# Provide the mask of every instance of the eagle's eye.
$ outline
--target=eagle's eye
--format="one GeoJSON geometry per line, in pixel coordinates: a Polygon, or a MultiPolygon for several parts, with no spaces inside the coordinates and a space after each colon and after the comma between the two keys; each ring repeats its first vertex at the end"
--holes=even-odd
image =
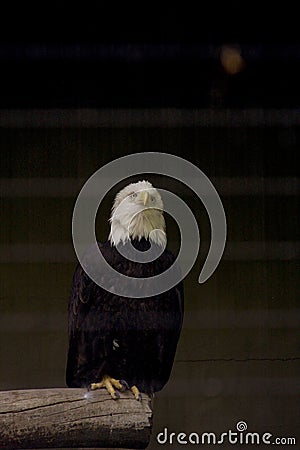
{"type": "Polygon", "coordinates": [[[133,193],[129,196],[133,199],[137,197],[137,193],[133,193]]]}
{"type": "Polygon", "coordinates": [[[152,203],[155,202],[155,197],[153,196],[150,197],[152,203]]]}

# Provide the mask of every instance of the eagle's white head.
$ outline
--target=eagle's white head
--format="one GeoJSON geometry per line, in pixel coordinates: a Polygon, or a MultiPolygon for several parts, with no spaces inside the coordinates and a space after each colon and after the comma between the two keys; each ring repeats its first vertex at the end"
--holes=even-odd
{"type": "Polygon", "coordinates": [[[112,245],[117,245],[121,243],[125,244],[127,240],[145,238],[158,245],[165,247],[166,243],[165,222],[163,214],[163,203],[159,192],[154,188],[150,182],[142,180],[136,183],[129,184],[116,195],[113,206],[110,220],[111,224],[109,239],[112,245]]]}

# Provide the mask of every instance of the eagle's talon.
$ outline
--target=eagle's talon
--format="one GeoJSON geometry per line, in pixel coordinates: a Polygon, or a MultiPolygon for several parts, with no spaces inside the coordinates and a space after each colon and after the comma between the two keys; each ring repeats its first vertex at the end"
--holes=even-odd
{"type": "Polygon", "coordinates": [[[116,400],[120,398],[120,396],[119,392],[114,389],[117,389],[122,392],[126,389],[129,388],[127,382],[124,380],[118,380],[107,375],[104,375],[100,383],[93,383],[90,385],[90,389],[93,390],[104,388],[106,388],[106,389],[113,399],[116,400]]]}
{"type": "Polygon", "coordinates": [[[131,390],[134,395],[135,399],[138,401],[142,401],[142,396],[138,388],[135,385],[131,387],[131,390]]]}
{"type": "Polygon", "coordinates": [[[124,390],[128,390],[130,389],[128,383],[124,380],[120,380],[120,385],[121,383],[122,387],[120,390],[122,392],[126,391],[124,390]]]}
{"type": "Polygon", "coordinates": [[[91,383],[88,388],[88,390],[96,390],[102,388],[104,386],[102,382],[100,383],[91,383]]]}
{"type": "Polygon", "coordinates": [[[113,391],[115,392],[111,393],[111,395],[114,400],[118,400],[120,397],[120,395],[118,391],[113,391]]]}

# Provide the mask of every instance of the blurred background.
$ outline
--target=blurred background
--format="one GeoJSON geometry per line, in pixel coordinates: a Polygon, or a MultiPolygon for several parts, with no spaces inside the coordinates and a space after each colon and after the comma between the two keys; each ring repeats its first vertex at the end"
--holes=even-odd
{"type": "MultiPolygon", "coordinates": [[[[80,9],[76,19],[57,8],[43,6],[39,19],[28,21],[23,10],[2,18],[0,54],[0,92],[1,224],[0,247],[1,278],[0,307],[0,390],[64,386],[67,343],[67,304],[76,258],[72,245],[71,220],[75,200],[84,182],[101,166],[121,156],[142,151],[166,152],[183,157],[198,166],[213,182],[223,202],[228,222],[228,240],[223,259],[213,276],[202,286],[196,282],[209,247],[210,227],[204,207],[189,189],[178,182],[152,174],[146,175],[156,186],[171,190],[184,199],[193,211],[199,224],[202,242],[198,261],[185,282],[186,311],[183,329],[170,382],[154,401],[154,427],[150,449],[159,448],[155,436],[166,427],[172,432],[226,432],[242,420],[247,421],[249,432],[271,432],[274,437],[295,437],[299,440],[299,362],[298,247],[299,233],[297,163],[296,154],[300,138],[300,41],[293,23],[293,16],[277,10],[277,22],[261,16],[254,7],[232,2],[221,10],[214,5],[195,14],[179,9],[160,11],[144,8],[138,19],[123,8],[118,15],[101,7],[80,9]]],[[[111,203],[116,192],[130,180],[126,180],[108,194],[98,214],[97,231],[99,239],[106,240],[111,203]]],[[[169,247],[176,250],[179,243],[178,228],[172,219],[168,218],[169,247]]]]}

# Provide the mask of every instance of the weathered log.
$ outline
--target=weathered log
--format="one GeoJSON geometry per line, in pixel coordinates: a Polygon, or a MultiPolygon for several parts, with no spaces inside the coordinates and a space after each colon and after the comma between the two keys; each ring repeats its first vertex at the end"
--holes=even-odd
{"type": "Polygon", "coordinates": [[[145,393],[141,402],[137,401],[130,392],[121,393],[119,400],[113,400],[105,390],[89,391],[82,389],[55,388],[53,389],[43,389],[4,391],[0,392],[0,449],[68,448],[88,448],[95,447],[145,449],[149,443],[152,423],[151,399],[145,393]]]}

